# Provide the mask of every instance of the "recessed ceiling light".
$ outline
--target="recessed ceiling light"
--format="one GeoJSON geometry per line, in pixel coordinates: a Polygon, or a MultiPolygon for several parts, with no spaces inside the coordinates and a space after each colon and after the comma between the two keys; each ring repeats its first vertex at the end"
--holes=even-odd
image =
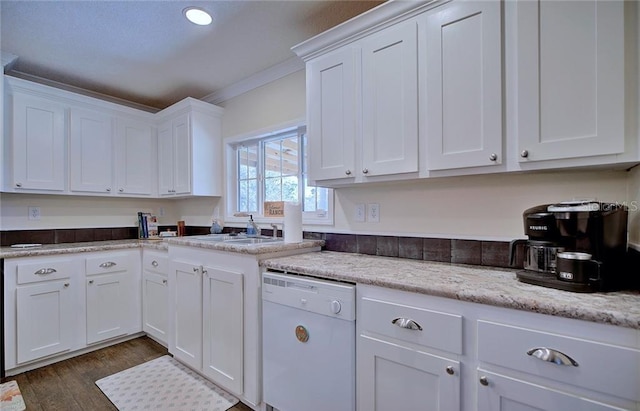
{"type": "Polygon", "coordinates": [[[186,18],[193,23],[199,25],[208,25],[212,23],[212,18],[207,12],[202,9],[195,7],[189,7],[182,10],[186,18]]]}

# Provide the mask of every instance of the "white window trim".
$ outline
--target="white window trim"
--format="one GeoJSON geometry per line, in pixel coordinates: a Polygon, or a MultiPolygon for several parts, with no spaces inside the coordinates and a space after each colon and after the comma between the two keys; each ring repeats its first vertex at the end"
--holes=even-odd
{"type": "MultiPolygon", "coordinates": [[[[294,129],[306,124],[306,120],[303,118],[268,127],[248,133],[227,138],[224,141],[224,167],[226,179],[225,184],[225,192],[226,194],[224,223],[239,226],[245,225],[248,221],[248,217],[238,217],[234,216],[236,208],[237,194],[237,158],[234,146],[244,142],[266,137],[270,134],[277,135],[289,129],[294,129]]],[[[329,209],[326,217],[319,217],[316,212],[303,212],[303,226],[309,225],[334,226],[334,194],[333,189],[329,189],[328,194],[328,203],[329,209]]],[[[283,218],[266,218],[260,214],[252,216],[255,222],[265,228],[270,228],[268,224],[278,224],[282,230],[283,218]]]]}

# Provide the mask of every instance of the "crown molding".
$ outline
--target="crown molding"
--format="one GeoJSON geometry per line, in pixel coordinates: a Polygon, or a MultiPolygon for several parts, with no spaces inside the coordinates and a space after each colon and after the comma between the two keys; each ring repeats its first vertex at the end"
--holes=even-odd
{"type": "Polygon", "coordinates": [[[19,56],[6,52],[0,50],[1,63],[3,68],[7,70],[10,70],[17,60],[19,56]]]}
{"type": "Polygon", "coordinates": [[[292,57],[284,62],[274,65],[247,78],[216,91],[202,98],[201,100],[215,105],[235,97],[262,86],[305,68],[304,62],[299,57],[292,57]]]}

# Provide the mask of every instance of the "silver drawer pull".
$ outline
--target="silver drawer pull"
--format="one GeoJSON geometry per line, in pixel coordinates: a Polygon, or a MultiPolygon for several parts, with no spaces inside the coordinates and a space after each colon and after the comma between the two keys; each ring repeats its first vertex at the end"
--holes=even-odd
{"type": "Polygon", "coordinates": [[[104,268],[110,268],[118,264],[114,263],[116,262],[109,261],[100,264],[99,267],[104,268]]]}
{"type": "Polygon", "coordinates": [[[151,264],[153,267],[157,267],[158,266],[158,262],[154,260],[153,260],[151,264]]]}
{"type": "Polygon", "coordinates": [[[559,351],[552,349],[544,347],[537,347],[539,348],[534,348],[527,351],[527,355],[535,357],[541,360],[561,365],[573,366],[577,367],[578,363],[567,355],[559,351]]]}
{"type": "Polygon", "coordinates": [[[167,284],[167,280],[165,279],[163,279],[162,282],[163,284],[167,284]]]}
{"type": "Polygon", "coordinates": [[[35,271],[34,274],[39,275],[45,275],[57,272],[57,270],[53,268],[42,268],[42,269],[35,271]]]}
{"type": "Polygon", "coordinates": [[[413,330],[418,330],[422,331],[423,329],[420,325],[413,320],[412,319],[402,318],[397,318],[393,320],[392,319],[392,324],[394,324],[402,328],[413,330]]]}

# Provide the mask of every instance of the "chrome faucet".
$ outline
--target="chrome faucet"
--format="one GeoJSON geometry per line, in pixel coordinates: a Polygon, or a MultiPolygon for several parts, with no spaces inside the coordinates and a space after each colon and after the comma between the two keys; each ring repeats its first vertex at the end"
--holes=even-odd
{"type": "Polygon", "coordinates": [[[277,239],[278,235],[277,236],[278,230],[278,228],[277,224],[271,224],[272,232],[273,230],[273,236],[272,234],[273,239],[277,239]]]}

